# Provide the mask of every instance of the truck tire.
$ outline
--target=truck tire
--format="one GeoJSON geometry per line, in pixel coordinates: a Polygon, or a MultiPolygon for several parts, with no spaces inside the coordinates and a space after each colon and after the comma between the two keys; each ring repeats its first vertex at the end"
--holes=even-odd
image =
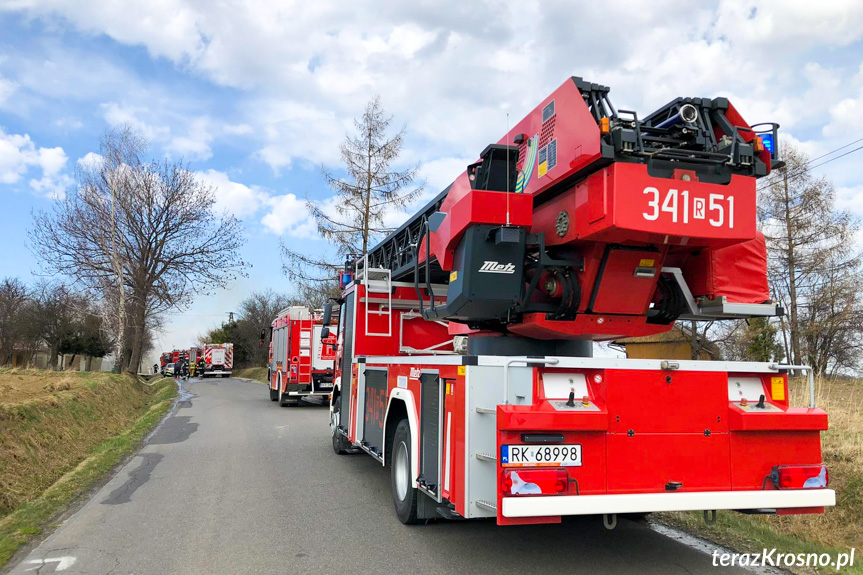
{"type": "Polygon", "coordinates": [[[338,411],[331,411],[330,416],[330,424],[332,436],[332,444],[333,450],[336,454],[341,455],[351,453],[351,446],[345,437],[338,431],[337,427],[340,420],[340,415],[338,411]]]}
{"type": "Polygon", "coordinates": [[[394,435],[391,460],[391,473],[392,495],[397,517],[404,524],[416,524],[420,522],[417,516],[417,500],[418,494],[416,488],[412,485],[411,434],[408,419],[403,419],[398,424],[394,435]]]}
{"type": "Polygon", "coordinates": [[[269,383],[268,387],[269,387],[270,400],[273,401],[277,401],[279,398],[279,393],[277,389],[273,389],[272,384],[272,380],[268,379],[269,383]]]}

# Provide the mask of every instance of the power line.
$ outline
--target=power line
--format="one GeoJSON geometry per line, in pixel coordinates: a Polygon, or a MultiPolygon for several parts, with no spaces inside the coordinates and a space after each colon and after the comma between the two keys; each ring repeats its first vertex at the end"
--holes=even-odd
{"type": "Polygon", "coordinates": [[[803,164],[805,166],[810,163],[833,154],[834,153],[850,146],[859,142],[863,141],[863,137],[859,139],[849,143],[823,155],[809,160],[803,164]]]}
{"type": "MultiPolygon", "coordinates": [[[[863,145],[842,154],[829,159],[814,166],[810,166],[811,163],[831,155],[859,142],[863,141],[863,138],[856,140],[815,158],[809,160],[800,166],[798,170],[784,178],[788,181],[795,179],[803,175],[812,169],[822,166],[860,150],[863,149],[863,145]]],[[[776,182],[769,182],[757,188],[756,191],[760,191],[770,186],[776,182]]]]}
{"type": "Polygon", "coordinates": [[[863,145],[858,147],[838,156],[826,161],[811,167],[810,170],[824,165],[834,160],[841,158],[859,150],[863,149],[863,145]]]}
{"type": "Polygon", "coordinates": [[[787,177],[787,181],[791,181],[800,177],[806,174],[809,170],[820,167],[857,151],[863,149],[863,145],[838,156],[834,157],[819,164],[812,166],[803,168],[791,175],[787,177]]]}

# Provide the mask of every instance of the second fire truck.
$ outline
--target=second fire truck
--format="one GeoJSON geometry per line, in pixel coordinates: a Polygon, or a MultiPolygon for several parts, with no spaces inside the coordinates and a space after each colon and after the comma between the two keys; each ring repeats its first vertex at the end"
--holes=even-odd
{"type": "Polygon", "coordinates": [[[270,384],[270,400],[279,402],[280,406],[297,406],[302,397],[327,397],[332,391],[334,372],[335,348],[335,336],[322,337],[322,316],[303,306],[291,306],[281,311],[273,321],[269,356],[268,377],[270,384]]]}

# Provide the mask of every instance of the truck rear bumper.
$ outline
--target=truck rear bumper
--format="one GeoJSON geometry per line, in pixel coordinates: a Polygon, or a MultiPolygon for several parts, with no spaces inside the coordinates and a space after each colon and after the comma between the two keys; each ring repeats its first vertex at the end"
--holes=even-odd
{"type": "Polygon", "coordinates": [[[835,491],[830,489],[807,489],[809,490],[731,491],[659,493],[568,496],[503,497],[501,513],[505,517],[540,517],[570,515],[585,515],[656,512],[663,511],[765,509],[824,507],[835,505],[835,491]]]}

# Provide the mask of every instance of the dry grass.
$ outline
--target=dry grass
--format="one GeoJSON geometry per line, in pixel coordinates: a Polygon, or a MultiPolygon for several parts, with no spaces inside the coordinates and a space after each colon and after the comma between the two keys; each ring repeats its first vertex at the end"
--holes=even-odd
{"type": "Polygon", "coordinates": [[[0,369],[0,405],[8,406],[25,402],[30,400],[46,398],[59,391],[68,391],[81,386],[94,377],[101,375],[97,373],[52,371],[29,369],[0,369]]]}
{"type": "Polygon", "coordinates": [[[268,383],[267,378],[267,367],[253,367],[239,370],[233,373],[234,377],[249,379],[264,383],[268,383]]]}
{"type": "Polygon", "coordinates": [[[103,373],[68,373],[33,370],[19,371],[0,371],[0,495],[0,519],[21,504],[41,494],[65,473],[74,468],[91,453],[96,446],[130,426],[149,406],[153,390],[126,376],[103,373]]]}

